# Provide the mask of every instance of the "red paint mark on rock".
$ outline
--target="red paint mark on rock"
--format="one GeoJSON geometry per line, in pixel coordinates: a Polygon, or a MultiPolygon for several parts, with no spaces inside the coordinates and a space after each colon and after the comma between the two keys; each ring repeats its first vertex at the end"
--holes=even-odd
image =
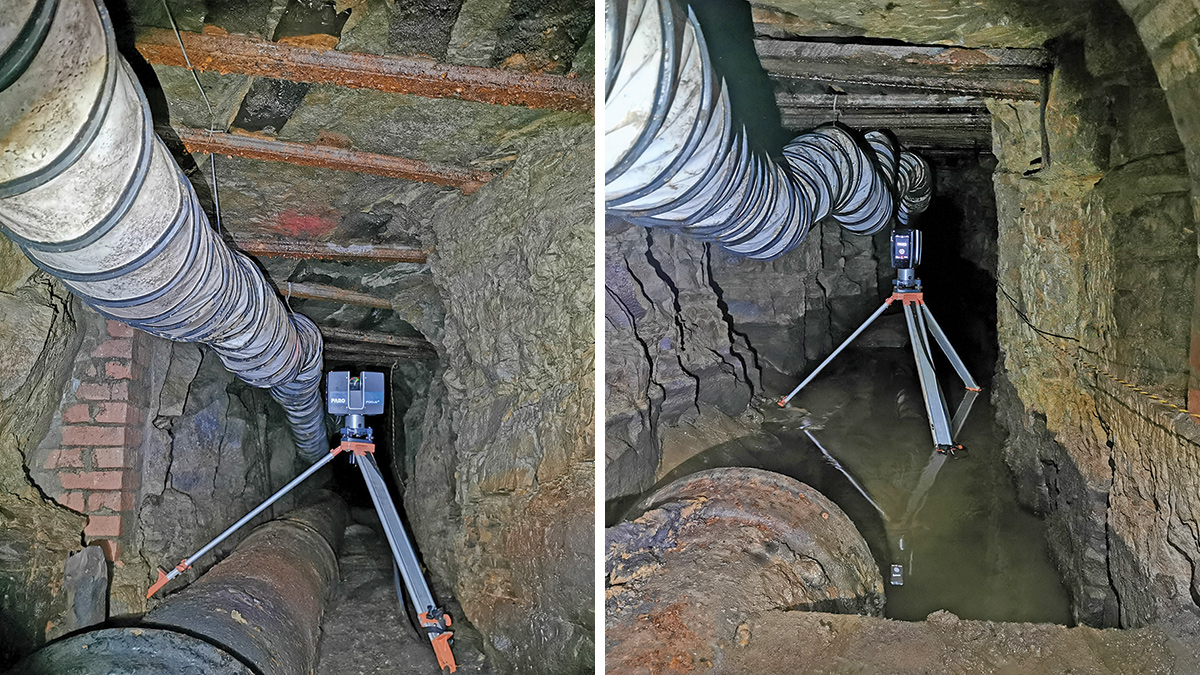
{"type": "Polygon", "coordinates": [[[277,229],[296,235],[309,236],[319,236],[330,232],[338,226],[339,221],[336,217],[305,214],[290,209],[278,215],[276,221],[277,229]]]}

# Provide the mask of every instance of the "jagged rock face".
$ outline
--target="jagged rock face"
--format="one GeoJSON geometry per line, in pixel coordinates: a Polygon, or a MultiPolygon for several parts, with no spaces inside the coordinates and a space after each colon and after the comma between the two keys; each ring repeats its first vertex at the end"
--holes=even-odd
{"type": "Polygon", "coordinates": [[[1189,200],[1190,181],[1182,147],[1157,76],[1129,21],[1095,11],[1080,42],[1068,43],[1061,52],[1045,113],[1046,159],[1036,104],[991,103],[998,163],[995,181],[999,219],[999,334],[1008,386],[999,387],[995,396],[1013,436],[1006,451],[1024,500],[1048,515],[1051,548],[1073,594],[1075,619],[1094,625],[1139,626],[1184,608],[1200,606],[1200,484],[1200,447],[1194,421],[1079,364],[1069,353],[1178,405],[1184,404],[1196,263],[1196,237],[1189,200]],[[1025,324],[1005,295],[1040,329],[1069,339],[1037,334],[1025,324]]]}
{"type": "Polygon", "coordinates": [[[5,533],[0,544],[0,669],[41,644],[62,620],[68,604],[63,585],[64,564],[69,554],[81,547],[81,535],[86,519],[45,498],[29,480],[25,470],[26,457],[51,424],[52,414],[68,376],[71,360],[79,345],[74,318],[79,309],[59,283],[38,272],[9,240],[0,238],[0,443],[0,532],[5,533]]]}
{"type": "Polygon", "coordinates": [[[609,226],[606,236],[605,270],[606,412],[606,500],[643,491],[651,485],[661,456],[661,428],[697,419],[702,403],[734,416],[745,409],[758,379],[758,368],[744,339],[734,332],[712,276],[708,246],[685,237],[654,232],[620,222],[609,226]]]}
{"type": "MultiPolygon", "coordinates": [[[[749,468],[721,468],[693,474],[659,489],[640,506],[647,510],[640,517],[608,529],[605,536],[606,667],[615,672],[701,672],[724,663],[724,652],[745,647],[746,628],[760,614],[778,610],[820,611],[882,615],[884,586],[869,548],[849,518],[839,508],[811,487],[780,474],[749,468]]],[[[773,646],[760,642],[756,647],[768,650],[773,646]]]]}
{"type": "Polygon", "coordinates": [[[468,620],[483,632],[491,661],[505,671],[537,673],[589,672],[592,666],[593,423],[593,183],[592,119],[575,115],[558,115],[518,140],[518,157],[512,169],[468,198],[448,200],[431,213],[434,253],[429,264],[445,308],[445,322],[438,346],[442,369],[410,409],[405,422],[408,451],[404,503],[424,558],[438,586],[452,589],[468,620]]]}

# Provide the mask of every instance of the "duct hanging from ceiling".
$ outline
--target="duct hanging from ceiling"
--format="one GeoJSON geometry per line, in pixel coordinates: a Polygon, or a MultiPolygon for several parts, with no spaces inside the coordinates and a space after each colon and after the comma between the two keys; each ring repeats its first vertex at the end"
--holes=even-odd
{"type": "Polygon", "coordinates": [[[781,162],[751,152],[743,129],[734,129],[726,83],[715,74],[696,19],[671,0],[606,0],[605,199],[607,212],[639,225],[663,228],[713,242],[736,254],[757,259],[775,259],[800,243],[812,225],[829,215],[855,234],[874,234],[895,218],[903,224],[929,204],[931,189],[928,166],[918,155],[905,151],[886,133],[870,132],[863,139],[838,124],[825,125],[794,139],[785,146],[781,162]]]}
{"type": "Polygon", "coordinates": [[[43,270],[56,277],[101,314],[165,339],[209,344],[235,376],[256,387],[268,388],[285,409],[300,453],[311,460],[328,451],[320,390],[322,363],[322,338],[311,320],[288,311],[250,258],[229,249],[211,228],[191,186],[153,130],[148,103],[127,63],[118,55],[108,14],[99,0],[3,0],[0,17],[0,228],[43,270]]]}

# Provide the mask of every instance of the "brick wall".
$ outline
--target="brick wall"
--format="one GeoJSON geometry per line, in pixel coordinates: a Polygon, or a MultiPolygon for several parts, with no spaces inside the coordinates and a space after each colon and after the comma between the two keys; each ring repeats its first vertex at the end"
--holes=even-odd
{"type": "Polygon", "coordinates": [[[146,389],[142,357],[150,337],[115,321],[105,321],[85,310],[86,336],[75,362],[73,376],[63,396],[55,423],[35,455],[40,467],[30,467],[41,488],[64,506],[89,516],[84,536],[87,543],[101,545],[111,561],[119,560],[126,535],[133,531],[139,477],[142,412],[146,409],[146,389]]]}

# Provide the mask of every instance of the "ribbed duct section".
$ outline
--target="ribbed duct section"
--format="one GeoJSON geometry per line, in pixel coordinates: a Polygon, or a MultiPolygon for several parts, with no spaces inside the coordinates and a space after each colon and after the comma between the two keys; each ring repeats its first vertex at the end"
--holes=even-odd
{"type": "Polygon", "coordinates": [[[288,311],[250,258],[232,250],[213,232],[192,188],[153,129],[148,103],[127,63],[118,55],[110,19],[99,0],[5,0],[0,8],[0,227],[38,267],[58,278],[100,314],[169,340],[204,343],[212,347],[232,373],[252,386],[266,388],[285,407],[300,454],[313,459],[328,451],[321,397],[322,339],[313,322],[288,311]]]}
{"type": "Polygon", "coordinates": [[[795,138],[784,149],[781,162],[752,153],[743,130],[734,128],[726,85],[714,72],[697,20],[670,0],[606,0],[607,56],[605,103],[605,211],[639,225],[668,229],[715,243],[736,254],[757,259],[774,259],[799,244],[813,224],[830,215],[853,233],[874,234],[896,217],[903,224],[928,206],[931,190],[928,165],[919,157],[902,149],[887,133],[871,132],[862,139],[841,125],[829,124],[795,138]]]}

